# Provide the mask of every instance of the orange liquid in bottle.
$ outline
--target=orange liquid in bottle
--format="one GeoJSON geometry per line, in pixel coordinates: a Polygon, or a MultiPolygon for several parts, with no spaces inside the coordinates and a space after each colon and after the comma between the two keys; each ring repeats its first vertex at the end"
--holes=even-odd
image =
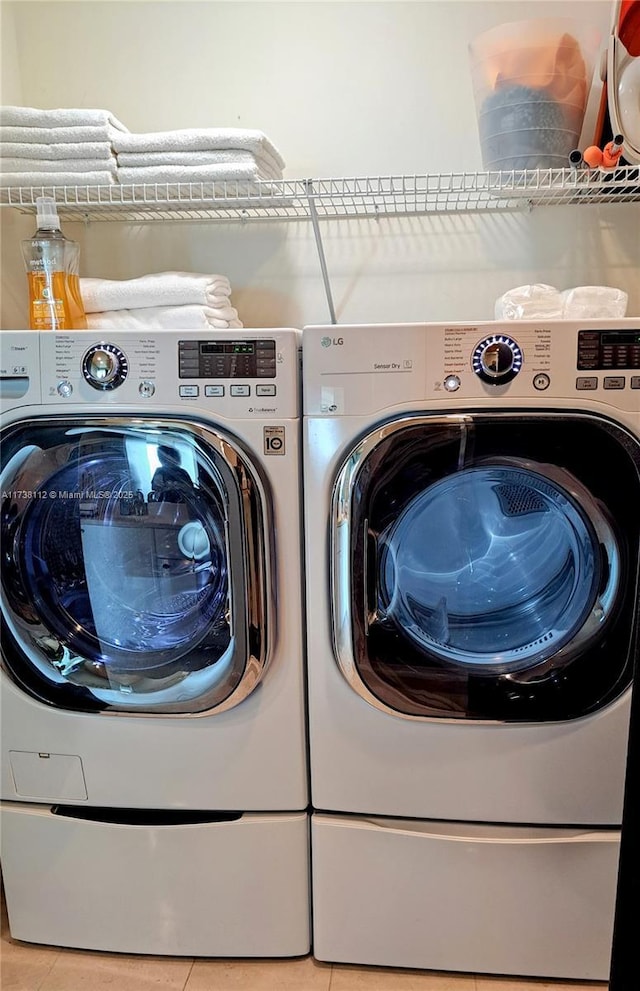
{"type": "Polygon", "coordinates": [[[68,275],[62,271],[50,273],[41,272],[27,272],[29,291],[29,306],[30,328],[40,330],[56,330],[87,329],[87,323],[80,295],[78,275],[68,275]]]}

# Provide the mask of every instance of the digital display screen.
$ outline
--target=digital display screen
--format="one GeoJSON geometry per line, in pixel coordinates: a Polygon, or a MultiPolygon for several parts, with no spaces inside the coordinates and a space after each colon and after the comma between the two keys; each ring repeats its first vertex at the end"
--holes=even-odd
{"type": "Polygon", "coordinates": [[[211,354],[232,354],[253,355],[255,352],[255,342],[245,342],[215,343],[201,343],[200,348],[200,353],[204,355],[211,354]]]}
{"type": "Polygon", "coordinates": [[[225,338],[194,341],[190,340],[179,341],[179,378],[184,379],[236,379],[240,380],[276,378],[277,359],[276,340],[269,338],[251,339],[225,338]]]}
{"type": "Polygon", "coordinates": [[[603,345],[640,345],[640,331],[635,331],[613,331],[601,333],[601,341],[603,345]]]}

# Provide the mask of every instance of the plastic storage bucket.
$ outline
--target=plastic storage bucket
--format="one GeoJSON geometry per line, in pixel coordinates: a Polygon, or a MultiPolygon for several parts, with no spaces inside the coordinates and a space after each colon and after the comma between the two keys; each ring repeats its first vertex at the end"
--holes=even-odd
{"type": "Polygon", "coordinates": [[[477,111],[483,165],[486,170],[504,170],[567,167],[569,153],[578,145],[600,40],[599,30],[569,18],[530,20],[503,24],[480,35],[469,46],[472,78],[477,111]]]}

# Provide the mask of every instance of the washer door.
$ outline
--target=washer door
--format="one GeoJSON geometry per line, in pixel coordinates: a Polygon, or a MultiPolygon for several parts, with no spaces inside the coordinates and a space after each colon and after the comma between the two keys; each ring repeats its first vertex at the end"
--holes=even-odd
{"type": "Polygon", "coordinates": [[[350,684],[372,704],[407,716],[539,721],[574,718],[607,704],[631,682],[633,637],[637,636],[638,543],[640,491],[640,450],[637,440],[615,425],[591,417],[517,416],[420,417],[391,421],[362,440],[344,463],[335,487],[333,519],[334,579],[333,625],[337,659],[350,684]]]}
{"type": "Polygon", "coordinates": [[[12,679],[36,698],[66,709],[108,709],[141,712],[201,712],[230,707],[243,699],[256,686],[268,661],[270,589],[267,502],[261,481],[237,442],[221,433],[185,421],[46,420],[18,424],[4,431],[2,439],[3,643],[4,664],[12,679]]]}

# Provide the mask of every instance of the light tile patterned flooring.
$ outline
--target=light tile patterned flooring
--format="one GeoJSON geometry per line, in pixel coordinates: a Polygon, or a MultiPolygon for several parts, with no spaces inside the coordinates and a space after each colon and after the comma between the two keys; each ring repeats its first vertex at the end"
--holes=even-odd
{"type": "Polygon", "coordinates": [[[310,957],[290,960],[226,960],[136,956],[63,949],[20,943],[11,939],[3,899],[0,956],[0,991],[546,991],[606,991],[607,984],[537,980],[516,980],[504,978],[318,963],[310,957]]]}

